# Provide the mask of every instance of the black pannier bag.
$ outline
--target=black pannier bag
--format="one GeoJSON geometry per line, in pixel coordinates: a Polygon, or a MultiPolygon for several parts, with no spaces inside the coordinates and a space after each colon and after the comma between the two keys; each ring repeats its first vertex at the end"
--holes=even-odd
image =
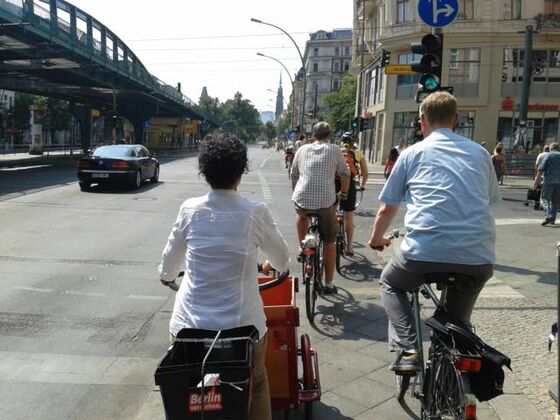
{"type": "Polygon", "coordinates": [[[437,310],[432,318],[427,320],[426,324],[440,333],[448,334],[452,338],[456,348],[461,352],[470,353],[474,353],[481,357],[482,363],[482,369],[478,372],[468,372],[471,391],[480,402],[487,401],[503,394],[503,387],[505,376],[503,369],[504,365],[511,371],[511,361],[509,357],[487,344],[481,339],[464,326],[461,322],[455,320],[447,313],[440,310],[437,310]]]}
{"type": "Polygon", "coordinates": [[[201,419],[204,410],[204,420],[243,420],[248,418],[251,396],[254,345],[259,339],[259,332],[253,325],[221,331],[207,359],[204,369],[204,376],[209,379],[213,373],[220,381],[201,387],[203,361],[213,343],[218,331],[194,329],[183,329],[178,333],[176,341],[159,364],[155,373],[155,383],[159,386],[167,420],[201,419]]]}

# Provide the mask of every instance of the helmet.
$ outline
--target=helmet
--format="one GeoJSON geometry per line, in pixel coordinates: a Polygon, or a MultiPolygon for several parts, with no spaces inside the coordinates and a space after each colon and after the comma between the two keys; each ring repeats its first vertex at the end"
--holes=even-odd
{"type": "Polygon", "coordinates": [[[342,136],[341,139],[343,143],[354,143],[352,142],[356,139],[355,138],[353,133],[348,131],[349,132],[345,132],[342,136]]]}

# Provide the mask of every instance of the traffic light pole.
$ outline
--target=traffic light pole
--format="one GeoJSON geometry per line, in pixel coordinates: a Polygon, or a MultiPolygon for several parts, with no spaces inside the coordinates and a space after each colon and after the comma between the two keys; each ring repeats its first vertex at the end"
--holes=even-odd
{"type": "Polygon", "coordinates": [[[365,47],[365,0],[361,0],[362,14],[362,22],[360,42],[360,70],[357,91],[358,93],[356,103],[356,110],[355,115],[361,118],[362,99],[363,91],[363,78],[365,47]]]}
{"type": "Polygon", "coordinates": [[[528,25],[525,29],[525,41],[524,58],[523,81],[520,106],[519,111],[519,122],[522,122],[526,124],[527,120],[531,78],[532,74],[533,50],[533,25],[528,25]]]}

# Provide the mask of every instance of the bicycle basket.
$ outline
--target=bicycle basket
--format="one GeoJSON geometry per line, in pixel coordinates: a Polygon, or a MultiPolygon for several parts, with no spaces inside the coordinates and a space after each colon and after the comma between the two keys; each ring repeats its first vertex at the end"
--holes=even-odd
{"type": "Polygon", "coordinates": [[[427,320],[426,324],[443,336],[448,338],[450,343],[462,352],[473,352],[480,356],[482,362],[482,366],[480,372],[469,372],[469,382],[473,393],[479,401],[486,401],[503,394],[503,386],[505,378],[503,367],[504,366],[511,370],[511,362],[510,358],[484,342],[483,340],[466,328],[464,324],[453,319],[448,313],[438,310],[431,318],[427,320]]]}

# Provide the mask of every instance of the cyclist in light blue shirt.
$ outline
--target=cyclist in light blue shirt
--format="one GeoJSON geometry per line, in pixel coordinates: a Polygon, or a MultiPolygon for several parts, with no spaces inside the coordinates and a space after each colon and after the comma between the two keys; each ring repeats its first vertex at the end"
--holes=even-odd
{"type": "Polygon", "coordinates": [[[427,273],[449,273],[468,274],[475,279],[473,287],[447,293],[447,304],[450,315],[469,326],[471,313],[479,293],[486,281],[492,276],[495,257],[495,223],[491,205],[500,199],[499,189],[490,156],[484,148],[469,139],[453,133],[452,129],[457,121],[457,101],[447,92],[437,92],[427,97],[420,106],[421,124],[426,139],[402,151],[379,197],[381,206],[377,214],[369,244],[373,249],[382,249],[391,243],[384,236],[402,201],[406,202],[405,226],[406,234],[399,250],[383,270],[380,281],[383,302],[389,319],[389,338],[391,350],[399,352],[392,371],[418,371],[422,362],[416,348],[416,334],[414,330],[412,311],[405,292],[418,288],[427,273]]]}

